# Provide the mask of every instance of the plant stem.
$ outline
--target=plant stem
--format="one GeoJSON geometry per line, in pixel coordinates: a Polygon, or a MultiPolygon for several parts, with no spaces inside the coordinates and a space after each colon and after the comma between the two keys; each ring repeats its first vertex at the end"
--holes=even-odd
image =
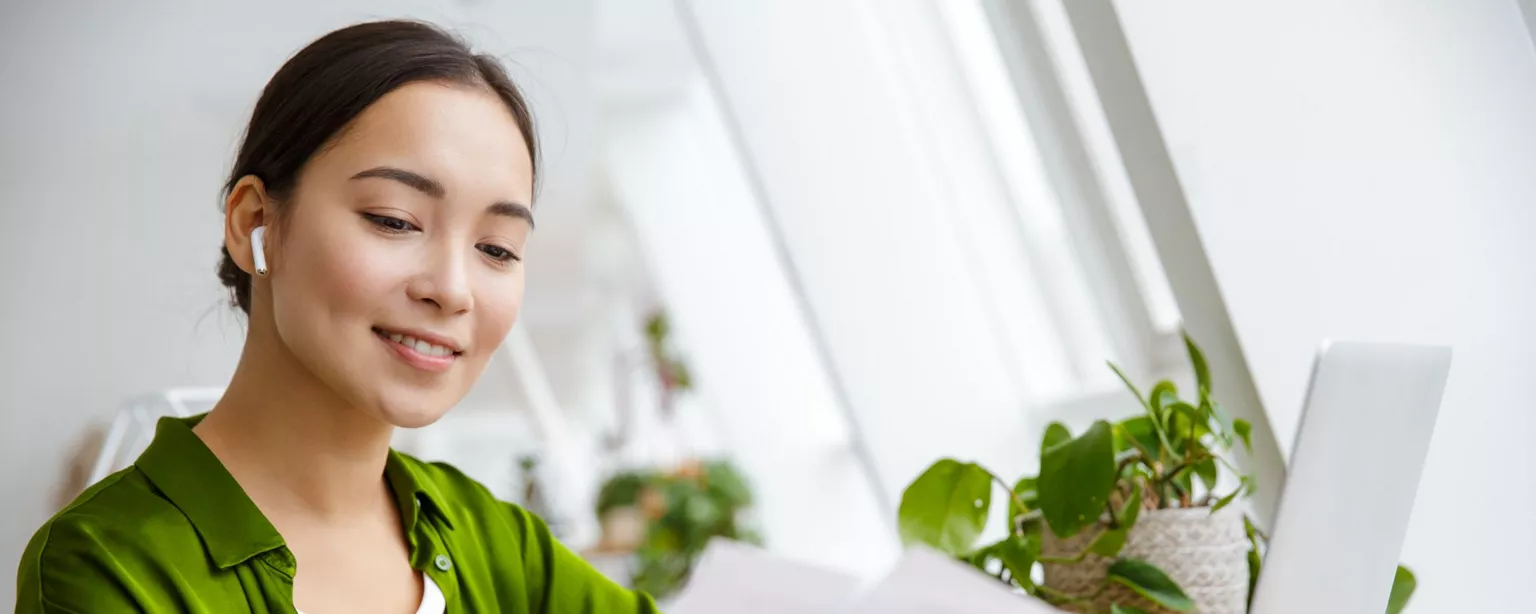
{"type": "Polygon", "coordinates": [[[1145,462],[1145,456],[1136,455],[1134,456],[1129,456],[1122,460],[1117,467],[1115,474],[1117,480],[1127,467],[1136,462],[1145,462]]]}
{"type": "Polygon", "coordinates": [[[1153,409],[1153,404],[1151,400],[1142,396],[1139,390],[1130,380],[1113,362],[1108,362],[1109,366],[1133,393],[1146,410],[1154,429],[1158,436],[1163,449],[1171,450],[1172,446],[1168,439],[1160,418],[1153,409]]]}
{"type": "Polygon", "coordinates": [[[1160,478],[1163,481],[1170,481],[1177,477],[1180,472],[1192,468],[1204,461],[1207,457],[1203,456],[1199,458],[1187,459],[1176,465],[1165,475],[1160,478]]]}
{"type": "Polygon", "coordinates": [[[1168,480],[1165,485],[1172,487],[1172,489],[1178,493],[1181,504],[1188,508],[1189,502],[1188,498],[1189,494],[1176,481],[1168,480]]]}
{"type": "MultiPolygon", "coordinates": [[[[1008,492],[1018,510],[1023,513],[1028,510],[1022,501],[1009,485],[998,476],[988,471],[988,475],[995,481],[1002,486],[1005,491],[1008,492]]],[[[1014,518],[1008,518],[1007,522],[1009,526],[1009,533],[1023,535],[1022,531],[1018,524],[1014,518]]]]}
{"type": "Polygon", "coordinates": [[[1270,541],[1268,535],[1256,526],[1252,527],[1253,532],[1267,544],[1270,541]]]}
{"type": "Polygon", "coordinates": [[[1186,457],[1194,456],[1196,442],[1196,427],[1198,423],[1195,420],[1191,419],[1190,435],[1187,441],[1186,452],[1186,457]]]}
{"type": "Polygon", "coordinates": [[[1225,458],[1219,455],[1213,455],[1216,460],[1224,465],[1229,469],[1235,474],[1242,475],[1242,472],[1229,461],[1225,458]]]}

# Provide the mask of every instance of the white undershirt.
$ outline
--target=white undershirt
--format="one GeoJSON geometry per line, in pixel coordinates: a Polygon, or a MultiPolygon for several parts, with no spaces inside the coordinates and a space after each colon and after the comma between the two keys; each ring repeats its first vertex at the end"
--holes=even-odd
{"type": "MultiPolygon", "coordinates": [[[[422,572],[424,590],[421,603],[416,614],[444,614],[446,607],[445,597],[438,586],[426,573],[422,572]]],[[[295,610],[300,614],[304,614],[302,610],[295,610]]]]}

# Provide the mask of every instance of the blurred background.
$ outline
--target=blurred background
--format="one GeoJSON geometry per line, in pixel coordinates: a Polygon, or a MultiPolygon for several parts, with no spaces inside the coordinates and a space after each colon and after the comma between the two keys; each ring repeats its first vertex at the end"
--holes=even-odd
{"type": "MultiPolygon", "coordinates": [[[[213,274],[221,238],[220,187],[257,94],[288,55],[327,31],[362,20],[406,16],[438,22],[506,61],[532,100],[547,159],[525,309],[513,335],[474,391],[438,425],[399,434],[400,449],[454,463],[499,494],[544,514],[566,542],[618,577],[667,585],[672,571],[640,579],[633,553],[661,483],[710,474],[700,521],[788,557],[874,577],[900,555],[895,511],[905,485],[939,456],[978,460],[1008,476],[1035,470],[1041,430],[1053,420],[1075,427],[1139,411],[1104,361],[1114,361],[1136,380],[1189,380],[1180,330],[1205,344],[1224,404],[1254,424],[1254,451],[1239,461],[1261,476],[1256,508],[1274,505],[1316,347],[1325,338],[1453,344],[1456,358],[1402,557],[1421,578],[1412,612],[1492,611],[1521,603],[1536,569],[1536,459],[1530,377],[1536,363],[1536,46],[1536,1],[1503,0],[1233,2],[1094,0],[440,0],[212,2],[6,2],[0,10],[0,417],[0,562],[16,562],[33,531],[84,486],[114,418],[164,405],[167,391],[223,386],[239,355],[244,329],[213,274]]],[[[0,581],[0,604],[15,600],[9,580],[0,581]]]]}

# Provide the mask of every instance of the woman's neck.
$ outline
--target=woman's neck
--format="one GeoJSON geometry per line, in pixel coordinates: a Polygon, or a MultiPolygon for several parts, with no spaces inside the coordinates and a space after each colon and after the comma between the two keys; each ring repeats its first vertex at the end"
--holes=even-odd
{"type": "Polygon", "coordinates": [[[270,318],[251,317],[251,330],[235,373],[223,397],[194,430],[258,506],[281,529],[278,517],[301,518],[307,522],[345,521],[379,509],[379,502],[389,500],[383,474],[394,427],[360,411],[305,368],[280,340],[270,318]]]}

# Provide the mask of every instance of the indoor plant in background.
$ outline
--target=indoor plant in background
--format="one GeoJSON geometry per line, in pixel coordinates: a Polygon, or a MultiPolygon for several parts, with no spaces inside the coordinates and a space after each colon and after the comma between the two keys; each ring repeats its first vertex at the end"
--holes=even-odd
{"type": "MultiPolygon", "coordinates": [[[[1265,537],[1248,518],[1229,505],[1252,494],[1255,480],[1227,460],[1236,444],[1250,445],[1250,424],[1233,418],[1212,399],[1209,368],[1198,345],[1184,337],[1196,380],[1196,393],[1186,400],[1170,380],[1159,381],[1145,396],[1114,364],[1109,365],[1137,398],[1143,413],[1114,423],[1098,421],[1076,437],[1060,422],[1049,425],[1042,440],[1039,474],[1008,482],[979,465],[944,458],[931,466],[905,490],[899,510],[899,528],[904,543],[928,545],[964,561],[1023,592],[1070,611],[1120,613],[1200,612],[1207,614],[1245,613],[1261,566],[1265,537]],[[1000,541],[977,544],[988,518],[994,482],[1008,492],[1007,534],[1000,541]]],[[[1415,588],[1413,573],[1399,566],[1387,612],[1400,612],[1415,588]]]]}
{"type": "MultiPolygon", "coordinates": [[[[651,435],[671,440],[651,443],[674,446],[665,454],[649,459],[648,466],[621,470],[606,478],[598,493],[595,512],[604,532],[597,551],[631,556],[629,585],[664,600],[683,584],[709,541],[716,537],[761,545],[761,538],[748,521],[753,498],[748,482],[737,468],[727,460],[699,458],[682,431],[670,428],[679,411],[677,401],[693,387],[687,364],[671,343],[671,330],[665,312],[657,311],[646,319],[644,329],[646,344],[640,362],[656,380],[658,396],[655,408],[663,428],[651,435]]],[[[634,409],[620,403],[620,431],[607,439],[611,451],[617,452],[633,438],[634,409]]]]}
{"type": "Polygon", "coordinates": [[[638,518],[635,543],[630,545],[636,561],[629,584],[660,599],[667,597],[685,581],[711,538],[718,537],[760,545],[762,540],[744,519],[752,501],[752,494],[741,474],[727,461],[691,461],[674,470],[625,471],[610,477],[599,492],[595,511],[600,519],[628,516],[638,518]]]}

